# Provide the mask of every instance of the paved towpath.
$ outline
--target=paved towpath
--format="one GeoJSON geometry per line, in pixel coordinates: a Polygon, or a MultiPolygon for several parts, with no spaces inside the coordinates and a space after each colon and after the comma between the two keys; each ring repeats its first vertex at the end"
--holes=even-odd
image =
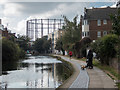
{"type": "Polygon", "coordinates": [[[65,83],[58,88],[116,88],[115,85],[114,81],[105,73],[101,70],[96,67],[92,68],[94,69],[89,69],[81,70],[81,65],[85,65],[86,63],[83,61],[72,59],[71,60],[67,57],[63,56],[60,56],[61,58],[71,63],[73,66],[75,70],[75,71],[71,77],[67,80],[64,82],[65,83]]]}
{"type": "MultiPolygon", "coordinates": [[[[79,71],[79,73],[77,77],[73,82],[69,88],[88,88],[89,80],[89,78],[86,70],[81,70],[81,66],[80,65],[77,61],[72,59],[70,60],[69,58],[61,56],[62,59],[63,57],[63,59],[68,61],[72,63],[74,63],[74,65],[76,65],[79,71]]],[[[83,64],[85,63],[80,62],[83,64]]]]}

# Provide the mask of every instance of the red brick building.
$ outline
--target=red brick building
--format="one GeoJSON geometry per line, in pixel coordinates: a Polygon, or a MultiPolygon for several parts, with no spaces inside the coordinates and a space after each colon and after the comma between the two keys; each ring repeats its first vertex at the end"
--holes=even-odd
{"type": "Polygon", "coordinates": [[[110,17],[111,14],[116,14],[117,12],[117,8],[112,8],[108,7],[106,8],[98,8],[86,9],[85,7],[84,12],[84,16],[81,16],[82,26],[82,38],[87,37],[89,37],[93,40],[95,40],[99,38],[100,37],[102,37],[108,34],[112,29],[112,23],[110,17]]]}
{"type": "Polygon", "coordinates": [[[2,20],[0,18],[0,39],[2,37],[6,37],[8,39],[12,38],[10,37],[15,37],[16,39],[15,33],[11,33],[10,30],[9,31],[7,27],[4,28],[4,25],[2,25],[2,20]]]}

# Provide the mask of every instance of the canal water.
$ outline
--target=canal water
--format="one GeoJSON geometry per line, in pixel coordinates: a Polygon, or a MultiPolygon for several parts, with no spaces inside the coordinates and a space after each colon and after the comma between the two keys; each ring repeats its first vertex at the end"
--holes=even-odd
{"type": "Polygon", "coordinates": [[[71,66],[70,66],[64,62],[58,60],[49,56],[30,56],[29,59],[24,60],[20,61],[18,65],[17,64],[17,69],[15,70],[7,71],[7,74],[5,75],[0,76],[0,87],[2,88],[6,88],[4,87],[9,88],[56,88],[60,86],[67,78],[69,78],[72,73],[71,68],[71,66]]]}

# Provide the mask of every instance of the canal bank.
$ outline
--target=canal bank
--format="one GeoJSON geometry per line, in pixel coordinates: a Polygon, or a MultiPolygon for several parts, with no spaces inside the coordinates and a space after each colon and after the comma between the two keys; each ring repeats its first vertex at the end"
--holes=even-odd
{"type": "Polygon", "coordinates": [[[63,56],[55,55],[54,56],[60,57],[64,60],[72,64],[72,65],[74,69],[74,71],[72,75],[65,81],[64,82],[62,85],[60,85],[58,89],[63,88],[88,88],[89,80],[89,78],[86,70],[81,70],[81,69],[80,65],[85,65],[85,63],[83,62],[77,62],[77,60],[72,60],[74,59],[70,60],[69,58],[63,56]]]}
{"type": "Polygon", "coordinates": [[[71,76],[66,80],[64,81],[62,85],[61,85],[56,89],[63,88],[69,88],[73,82],[73,80],[74,82],[80,72],[79,71],[77,67],[77,66],[72,63],[71,63],[67,60],[62,58],[61,56],[55,55],[50,55],[53,57],[63,61],[68,62],[66,63],[71,65],[73,69],[72,72],[73,72],[71,76]]]}
{"type": "Polygon", "coordinates": [[[73,66],[74,67],[74,71],[73,75],[69,78],[60,86],[59,86],[58,90],[60,88],[103,88],[101,89],[105,88],[109,88],[108,89],[112,88],[112,89],[116,90],[117,88],[115,85],[114,81],[103,71],[100,69],[96,67],[95,67],[92,69],[86,69],[85,71],[80,69],[80,67],[79,67],[75,64],[79,64],[79,66],[84,64],[85,66],[85,62],[83,61],[78,60],[74,59],[71,59],[71,61],[68,57],[62,56],[58,56],[60,57],[66,61],[70,62],[73,66]],[[85,75],[86,74],[88,75],[85,75]]]}

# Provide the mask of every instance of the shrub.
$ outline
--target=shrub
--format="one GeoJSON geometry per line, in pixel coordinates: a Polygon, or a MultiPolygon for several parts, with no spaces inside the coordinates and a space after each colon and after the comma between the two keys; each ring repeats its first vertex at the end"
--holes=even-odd
{"type": "Polygon", "coordinates": [[[107,35],[93,43],[92,43],[91,47],[92,45],[93,51],[97,53],[97,57],[99,57],[102,64],[103,63],[109,65],[109,61],[111,57],[112,58],[115,57],[116,53],[117,53],[115,47],[117,45],[118,41],[118,36],[113,34],[109,34],[111,35],[107,35]]]}

